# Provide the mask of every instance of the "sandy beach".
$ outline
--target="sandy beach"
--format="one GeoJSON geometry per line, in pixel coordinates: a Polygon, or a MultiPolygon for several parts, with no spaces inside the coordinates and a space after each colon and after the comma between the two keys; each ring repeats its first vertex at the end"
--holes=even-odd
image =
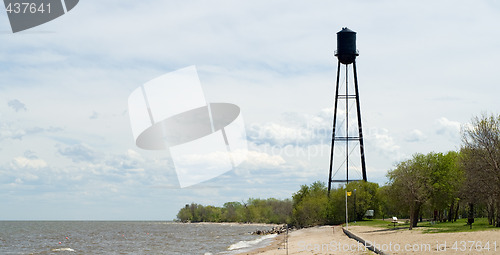
{"type": "MultiPolygon", "coordinates": [[[[404,229],[389,229],[360,226],[351,226],[348,230],[362,238],[387,254],[500,254],[500,230],[469,232],[447,233],[432,233],[424,234],[421,230],[417,228],[411,231],[404,229]]],[[[303,229],[291,232],[288,237],[288,254],[376,254],[364,248],[365,246],[346,236],[343,232],[340,226],[323,226],[303,229]]],[[[276,239],[270,246],[254,251],[240,254],[262,254],[266,255],[277,254],[287,254],[285,247],[285,235],[279,235],[276,239]]]]}
{"type": "MultiPolygon", "coordinates": [[[[288,254],[375,254],[364,248],[364,246],[353,239],[351,239],[344,234],[340,226],[319,226],[292,231],[288,236],[288,254]]],[[[282,234],[278,236],[274,242],[267,247],[250,252],[242,253],[239,255],[252,255],[259,254],[270,255],[287,254],[285,243],[285,235],[282,234]]]]}

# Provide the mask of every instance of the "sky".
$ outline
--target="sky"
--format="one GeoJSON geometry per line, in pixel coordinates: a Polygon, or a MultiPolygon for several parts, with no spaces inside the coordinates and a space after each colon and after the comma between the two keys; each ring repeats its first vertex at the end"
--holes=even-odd
{"type": "Polygon", "coordinates": [[[500,56],[500,4],[496,0],[346,1],[166,1],[154,0],[134,1],[110,0],[106,1],[82,1],[72,10],[58,19],[28,30],[13,34],[5,10],[0,12],[0,220],[173,220],[181,207],[190,202],[220,206],[229,201],[245,201],[249,198],[289,198],[304,184],[327,180],[337,61],[333,54],[336,47],[336,33],[346,26],[357,32],[357,65],[368,180],[383,185],[387,182],[386,173],[414,153],[444,152],[461,148],[460,128],[477,115],[499,113],[498,60],[500,56]],[[127,109],[128,96],[139,86],[159,76],[192,65],[196,66],[207,101],[232,103],[239,106],[244,119],[249,150],[246,161],[231,171],[204,183],[181,189],[167,152],[143,150],[135,145],[127,109]]]}

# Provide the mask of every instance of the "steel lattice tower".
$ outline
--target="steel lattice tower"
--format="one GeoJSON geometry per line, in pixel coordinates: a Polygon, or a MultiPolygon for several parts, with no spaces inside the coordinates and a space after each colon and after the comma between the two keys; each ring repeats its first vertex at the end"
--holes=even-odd
{"type": "Polygon", "coordinates": [[[362,127],[357,75],[356,62],[356,58],[359,54],[356,48],[356,33],[346,27],[337,33],[337,50],[335,51],[335,55],[338,59],[338,63],[336,85],[333,126],[329,174],[328,189],[328,193],[330,193],[332,182],[339,182],[360,181],[358,180],[349,180],[349,141],[359,141],[360,155],[362,176],[362,180],[367,181],[362,127]],[[334,156],[334,148],[336,143],[345,143],[346,154],[345,167],[345,179],[333,179],[335,174],[332,175],[334,156]],[[336,129],[338,119],[337,116],[339,109],[339,101],[341,101],[345,99],[345,134],[342,136],[337,136],[336,129]],[[349,103],[353,100],[355,101],[357,117],[357,135],[350,135],[349,130],[349,103]],[[339,94],[339,90],[341,69],[341,65],[345,65],[345,94],[339,94]],[[348,71],[350,63],[353,66],[354,88],[352,92],[350,92],[348,71]]]}

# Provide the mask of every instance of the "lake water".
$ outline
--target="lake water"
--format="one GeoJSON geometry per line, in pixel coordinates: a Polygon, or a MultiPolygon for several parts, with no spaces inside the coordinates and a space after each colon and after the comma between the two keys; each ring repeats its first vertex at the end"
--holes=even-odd
{"type": "Polygon", "coordinates": [[[258,229],[262,230],[270,228],[269,226],[240,224],[187,224],[171,222],[159,222],[145,221],[141,222],[129,221],[120,222],[116,221],[0,221],[0,254],[233,254],[254,248],[261,247],[271,242],[273,236],[256,236],[248,233],[258,229]]]}

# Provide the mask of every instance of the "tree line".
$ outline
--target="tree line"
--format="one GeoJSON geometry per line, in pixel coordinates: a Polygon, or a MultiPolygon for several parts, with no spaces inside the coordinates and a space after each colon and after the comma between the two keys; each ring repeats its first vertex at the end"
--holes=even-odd
{"type": "MultiPolygon", "coordinates": [[[[339,224],[345,221],[345,187],[340,187],[332,189],[330,196],[328,197],[326,185],[322,182],[317,181],[309,185],[302,185],[299,191],[293,194],[293,198],[280,200],[275,198],[261,199],[250,199],[245,202],[227,202],[221,207],[212,206],[210,205],[206,206],[194,203],[186,204],[185,207],[180,209],[177,215],[178,220],[184,222],[240,222],[245,223],[250,222],[254,223],[287,224],[300,227],[329,224],[339,224]]],[[[377,208],[379,207],[377,192],[379,188],[378,184],[367,182],[352,182],[347,185],[347,190],[352,190],[356,189],[356,193],[352,196],[357,200],[349,200],[348,206],[358,210],[353,210],[349,209],[349,218],[356,220],[361,220],[368,209],[377,208]]]]}
{"type": "Polygon", "coordinates": [[[455,221],[459,218],[468,218],[471,224],[474,217],[487,217],[489,224],[500,228],[500,116],[483,116],[472,118],[471,123],[462,129],[462,145],[460,150],[443,153],[414,154],[412,158],[398,163],[387,175],[389,181],[382,187],[375,183],[365,182],[353,182],[333,188],[329,195],[325,183],[317,181],[309,185],[304,185],[289,199],[250,199],[246,202],[229,202],[220,207],[189,204],[180,210],[177,216],[178,220],[185,222],[252,222],[281,224],[285,223],[299,227],[329,224],[340,224],[346,221],[346,192],[350,192],[347,202],[348,217],[351,222],[364,219],[368,210],[373,210],[375,218],[385,218],[393,216],[410,219],[410,228],[415,227],[423,218],[437,222],[455,221]]]}
{"type": "Polygon", "coordinates": [[[279,200],[274,198],[264,199],[251,199],[246,202],[227,202],[222,207],[206,206],[194,203],[188,204],[178,212],[177,217],[178,220],[184,222],[240,222],[245,223],[249,222],[256,223],[263,223],[276,224],[289,223],[292,210],[292,203],[290,199],[279,200]]]}

